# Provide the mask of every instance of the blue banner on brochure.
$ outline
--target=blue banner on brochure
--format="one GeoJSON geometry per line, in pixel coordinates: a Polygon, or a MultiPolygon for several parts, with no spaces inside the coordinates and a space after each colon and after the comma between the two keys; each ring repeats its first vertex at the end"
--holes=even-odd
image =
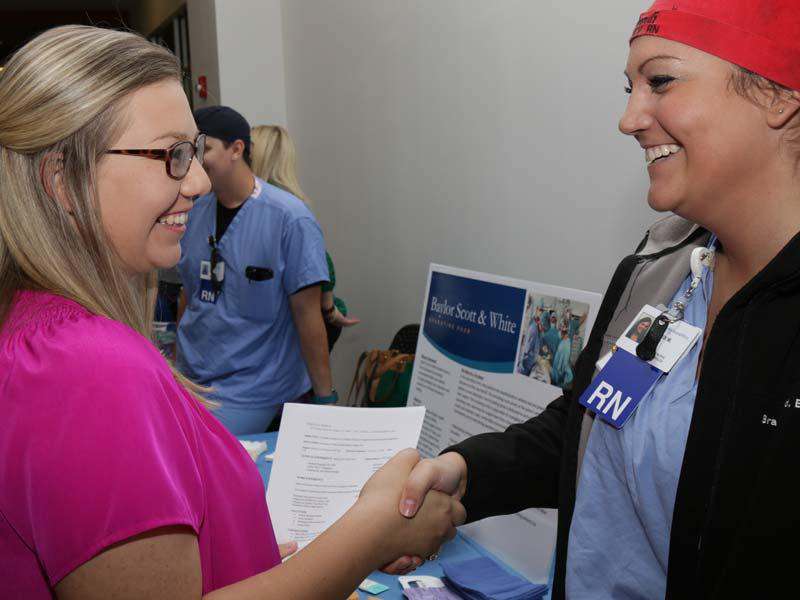
{"type": "Polygon", "coordinates": [[[423,328],[423,335],[441,353],[459,364],[483,371],[499,373],[513,373],[526,297],[526,289],[437,272],[432,272],[423,328]]]}

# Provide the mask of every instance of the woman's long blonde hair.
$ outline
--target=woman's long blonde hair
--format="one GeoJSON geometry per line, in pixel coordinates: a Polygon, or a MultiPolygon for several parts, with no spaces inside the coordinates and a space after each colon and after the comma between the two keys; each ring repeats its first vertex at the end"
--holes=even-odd
{"type": "MultiPolygon", "coordinates": [[[[124,323],[150,340],[156,289],[154,273],[136,276],[133,280],[125,273],[102,225],[96,186],[97,165],[126,124],[124,109],[129,94],[143,87],[168,79],[181,80],[180,64],[169,51],[133,33],[83,26],[72,25],[49,29],[15,52],[0,74],[0,329],[4,324],[15,293],[23,289],[45,290],[75,301],[93,313],[124,323]],[[54,161],[59,163],[62,188],[71,205],[70,213],[49,195],[43,180],[51,170],[46,166],[54,161]]],[[[202,389],[172,368],[176,380],[199,398],[202,389]]]]}
{"type": "Polygon", "coordinates": [[[303,193],[298,180],[296,169],[296,150],[293,142],[285,128],[275,125],[260,125],[251,129],[251,144],[252,170],[260,178],[287,191],[310,205],[308,197],[303,193]]]}

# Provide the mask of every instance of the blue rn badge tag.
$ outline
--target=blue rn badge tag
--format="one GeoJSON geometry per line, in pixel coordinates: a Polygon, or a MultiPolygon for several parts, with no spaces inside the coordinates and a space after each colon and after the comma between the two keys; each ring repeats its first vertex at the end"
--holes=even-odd
{"type": "MultiPolygon", "coordinates": [[[[219,297],[220,293],[214,291],[211,279],[211,261],[201,261],[200,270],[200,287],[198,293],[200,301],[208,303],[216,304],[219,297]]],[[[215,274],[219,282],[224,281],[224,262],[220,262],[216,265],[215,274]]]]}
{"type": "Polygon", "coordinates": [[[585,407],[606,423],[620,430],[641,401],[662,374],[663,372],[624,350],[618,349],[611,357],[579,399],[580,404],[585,407]]]}
{"type": "Polygon", "coordinates": [[[201,280],[200,283],[199,295],[199,299],[203,302],[215,304],[217,300],[219,295],[214,292],[211,282],[207,280],[201,280]]]}

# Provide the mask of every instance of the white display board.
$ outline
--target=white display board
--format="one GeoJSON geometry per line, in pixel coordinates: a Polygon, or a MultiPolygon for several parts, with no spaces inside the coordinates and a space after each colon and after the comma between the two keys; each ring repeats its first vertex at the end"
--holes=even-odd
{"type": "MultiPolygon", "coordinates": [[[[597,294],[431,264],[428,276],[419,337],[408,402],[408,406],[426,406],[426,413],[418,447],[423,456],[435,456],[443,449],[472,435],[503,430],[510,425],[536,416],[571,383],[578,354],[584,346],[602,299],[597,294]]],[[[557,511],[533,508],[514,515],[495,517],[464,526],[461,530],[522,574],[534,581],[547,581],[553,553],[557,521],[557,511]]]]}

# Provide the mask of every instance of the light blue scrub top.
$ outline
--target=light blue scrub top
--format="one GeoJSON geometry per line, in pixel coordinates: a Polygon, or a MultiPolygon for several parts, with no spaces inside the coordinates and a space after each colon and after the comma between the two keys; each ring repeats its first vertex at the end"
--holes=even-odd
{"type": "Polygon", "coordinates": [[[561,339],[554,357],[551,369],[551,384],[563,388],[569,386],[573,379],[573,374],[570,362],[571,352],[571,338],[561,339]]]}
{"type": "Polygon", "coordinates": [[[531,319],[527,335],[526,345],[522,362],[522,374],[529,376],[540,354],[541,340],[538,325],[532,317],[531,319]]]}
{"type": "MultiPolygon", "coordinates": [[[[594,420],[583,461],[577,489],[575,509],[569,535],[566,580],[567,599],[654,600],[665,596],[671,526],[678,482],[697,390],[696,374],[702,343],[701,338],[667,375],[661,377],[622,429],[618,430],[598,419],[594,420]]],[[[713,271],[705,269],[702,284],[695,292],[685,311],[684,320],[704,331],[713,287],[713,271]]],[[[690,274],[673,297],[678,299],[688,287],[692,278],[690,274]]]]}
{"type": "Polygon", "coordinates": [[[289,297],[302,288],[329,280],[324,241],[319,223],[303,202],[288,192],[259,180],[253,194],[242,206],[217,244],[225,269],[222,291],[215,304],[200,300],[200,261],[209,261],[211,249],[207,238],[216,231],[217,197],[212,193],[199,198],[190,213],[186,232],[181,242],[182,254],[178,267],[187,297],[187,306],[178,328],[178,368],[192,380],[215,389],[209,396],[223,405],[213,413],[235,434],[264,432],[282,403],[296,399],[312,388],[290,309],[289,297]],[[250,281],[244,275],[247,266],[272,269],[274,278],[264,281],[250,281]]]}

